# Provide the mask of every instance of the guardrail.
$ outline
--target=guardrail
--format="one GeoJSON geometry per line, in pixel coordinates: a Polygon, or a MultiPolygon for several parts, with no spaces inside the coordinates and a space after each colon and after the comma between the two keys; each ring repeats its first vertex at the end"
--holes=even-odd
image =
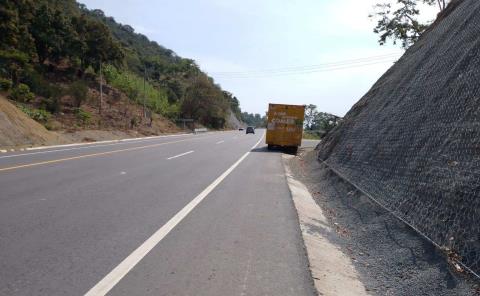
{"type": "Polygon", "coordinates": [[[194,131],[194,133],[199,133],[206,132],[209,130],[206,128],[195,128],[194,131]]]}

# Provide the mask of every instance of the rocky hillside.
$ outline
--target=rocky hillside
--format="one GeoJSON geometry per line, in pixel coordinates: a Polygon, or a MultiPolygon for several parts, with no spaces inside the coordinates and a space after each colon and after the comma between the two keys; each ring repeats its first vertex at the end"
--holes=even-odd
{"type": "Polygon", "coordinates": [[[468,270],[480,274],[480,228],[478,221],[480,214],[480,69],[480,2],[476,0],[453,1],[440,18],[372,88],[348,113],[341,124],[331,132],[319,146],[319,158],[382,205],[433,241],[447,254],[458,270],[468,270]]]}

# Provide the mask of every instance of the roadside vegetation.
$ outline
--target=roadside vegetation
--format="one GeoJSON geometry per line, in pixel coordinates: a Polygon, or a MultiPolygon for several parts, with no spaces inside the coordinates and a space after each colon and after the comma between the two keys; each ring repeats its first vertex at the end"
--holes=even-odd
{"type": "Polygon", "coordinates": [[[31,118],[41,123],[47,123],[48,121],[51,117],[51,113],[43,109],[39,109],[31,108],[26,105],[18,103],[17,106],[20,110],[26,114],[31,118]]]}
{"type": "Polygon", "coordinates": [[[241,118],[244,123],[248,126],[261,127],[266,127],[267,125],[267,118],[265,115],[263,116],[259,114],[255,114],[246,112],[242,112],[244,113],[241,113],[241,118]]]}
{"type": "MultiPolygon", "coordinates": [[[[59,114],[71,114],[83,124],[88,121],[84,116],[76,116],[85,104],[102,116],[112,104],[101,104],[100,99],[100,82],[106,83],[108,88],[114,88],[108,93],[117,95],[113,98],[107,97],[111,101],[124,97],[134,104],[143,105],[144,101],[150,115],[154,113],[174,121],[180,118],[191,118],[201,125],[214,128],[224,128],[227,124],[227,119],[231,112],[241,120],[241,112],[238,100],[230,93],[224,90],[202,71],[193,60],[180,57],[171,50],[165,48],[141,34],[136,33],[132,27],[116,22],[114,18],[106,16],[102,10],[90,10],[84,5],[72,0],[4,0],[0,8],[0,91],[6,93],[11,100],[29,105],[29,108],[43,110],[55,117],[59,114]]],[[[139,122],[138,118],[131,117],[132,122],[139,122]]],[[[125,115],[134,113],[122,110],[125,115]]]]}
{"type": "Polygon", "coordinates": [[[311,104],[306,106],[305,111],[304,129],[304,133],[303,137],[306,139],[320,139],[322,138],[341,122],[342,118],[332,114],[318,111],[316,105],[311,104]]]}
{"type": "Polygon", "coordinates": [[[447,7],[450,0],[384,0],[374,6],[374,12],[369,16],[377,22],[374,32],[380,37],[378,41],[380,45],[385,45],[390,39],[393,44],[401,43],[402,47],[406,49],[416,42],[420,37],[429,27],[433,21],[422,21],[420,17],[424,9],[429,6],[437,7],[439,13],[443,12],[447,7]]]}
{"type": "Polygon", "coordinates": [[[304,130],[303,135],[303,139],[312,140],[320,140],[322,138],[323,134],[321,134],[316,131],[304,130]]]}

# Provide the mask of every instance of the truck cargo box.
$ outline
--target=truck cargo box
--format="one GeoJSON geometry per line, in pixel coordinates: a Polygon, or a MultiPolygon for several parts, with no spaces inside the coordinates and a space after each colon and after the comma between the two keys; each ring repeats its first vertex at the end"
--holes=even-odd
{"type": "Polygon", "coordinates": [[[275,146],[291,148],[291,149],[296,150],[301,144],[303,133],[303,126],[305,109],[305,105],[269,104],[266,139],[267,144],[269,149],[275,146]]]}

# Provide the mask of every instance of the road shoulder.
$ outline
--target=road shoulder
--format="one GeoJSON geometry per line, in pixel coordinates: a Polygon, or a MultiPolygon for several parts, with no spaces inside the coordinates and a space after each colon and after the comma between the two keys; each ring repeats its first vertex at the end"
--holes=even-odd
{"type": "Polygon", "coordinates": [[[355,187],[339,177],[326,166],[318,161],[316,157],[317,153],[311,148],[300,150],[298,156],[285,160],[296,178],[306,186],[316,204],[321,208],[326,219],[326,225],[335,231],[328,233],[318,228],[311,230],[318,232],[349,257],[358,274],[358,278],[363,284],[368,293],[374,295],[430,295],[434,296],[479,295],[480,284],[464,273],[459,273],[447,262],[447,258],[429,242],[399,220],[372,201],[355,187]]]}
{"type": "Polygon", "coordinates": [[[287,182],[298,214],[302,236],[304,241],[309,262],[309,266],[318,294],[327,296],[332,295],[359,296],[368,294],[359,278],[351,259],[336,246],[330,242],[328,237],[335,231],[330,225],[322,210],[315,202],[313,198],[304,184],[295,178],[289,165],[289,160],[296,156],[288,155],[283,155],[282,159],[284,165],[287,182]]]}

